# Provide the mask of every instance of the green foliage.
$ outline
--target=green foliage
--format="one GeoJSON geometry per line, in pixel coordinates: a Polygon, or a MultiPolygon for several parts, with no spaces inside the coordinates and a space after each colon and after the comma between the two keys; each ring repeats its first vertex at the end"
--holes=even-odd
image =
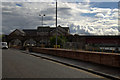
{"type": "Polygon", "coordinates": [[[0,38],[5,37],[5,34],[0,34],[0,38]]]}
{"type": "Polygon", "coordinates": [[[0,35],[0,38],[2,38],[2,35],[0,35]]]}
{"type": "Polygon", "coordinates": [[[1,41],[4,36],[5,38],[5,35],[4,34],[0,34],[0,39],[1,41]]]}
{"type": "MultiPolygon", "coordinates": [[[[68,41],[67,40],[66,37],[62,36],[58,36],[57,39],[57,45],[63,46],[64,43],[68,41]]],[[[56,43],[56,36],[54,36],[50,38],[50,44],[52,48],[56,43]]]]}

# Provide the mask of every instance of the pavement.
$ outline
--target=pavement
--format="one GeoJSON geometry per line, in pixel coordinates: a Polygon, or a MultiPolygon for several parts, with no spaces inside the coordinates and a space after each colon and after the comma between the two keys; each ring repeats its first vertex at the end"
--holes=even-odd
{"type": "Polygon", "coordinates": [[[85,78],[85,79],[86,80],[86,78],[88,79],[97,80],[95,79],[101,80],[105,79],[106,80],[106,78],[102,76],[96,74],[90,73],[92,72],[84,71],[85,70],[75,68],[67,65],[61,64],[57,62],[44,58],[40,57],[40,55],[37,57],[32,55],[37,53],[31,53],[23,51],[12,49],[7,49],[9,50],[5,49],[7,50],[2,50],[2,77],[3,79],[1,80],[9,80],[9,79],[14,80],[22,80],[20,79],[25,80],[23,79],[27,80],[27,78],[35,80],[34,79],[34,78],[40,80],[40,78],[57,78],[55,79],[62,78],[64,80],[69,80],[74,78],[78,79],[85,78]],[[6,79],[7,77],[8,79],[6,79]],[[26,53],[28,54],[25,54],[26,53]]]}
{"type": "Polygon", "coordinates": [[[43,58],[57,62],[63,64],[74,67],[80,69],[93,73],[98,75],[103,76],[110,79],[116,79],[114,80],[119,79],[120,79],[120,68],[111,67],[107,66],[94,63],[87,62],[83,61],[70,59],[61,57],[59,57],[51,55],[44,54],[31,52],[21,51],[24,53],[31,54],[29,55],[34,55],[34,56],[43,58]]]}

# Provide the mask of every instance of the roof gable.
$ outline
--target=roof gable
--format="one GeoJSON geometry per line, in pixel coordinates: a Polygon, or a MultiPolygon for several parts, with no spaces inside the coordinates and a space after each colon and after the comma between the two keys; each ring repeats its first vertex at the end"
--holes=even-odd
{"type": "Polygon", "coordinates": [[[36,35],[37,35],[37,30],[35,29],[23,29],[23,30],[26,34],[27,35],[31,36],[36,35]]]}
{"type": "Polygon", "coordinates": [[[21,30],[17,29],[15,30],[8,35],[11,36],[18,36],[19,35],[24,36],[25,34],[25,32],[21,30]]]}

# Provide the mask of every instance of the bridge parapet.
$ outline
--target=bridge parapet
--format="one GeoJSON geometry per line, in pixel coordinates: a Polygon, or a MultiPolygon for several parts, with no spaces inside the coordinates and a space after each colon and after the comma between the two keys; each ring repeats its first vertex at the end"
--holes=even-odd
{"type": "Polygon", "coordinates": [[[58,56],[68,58],[80,60],[85,61],[96,63],[109,66],[113,67],[117,67],[120,68],[120,54],[118,53],[112,53],[98,52],[87,51],[73,50],[61,49],[47,48],[38,48],[34,47],[32,48],[31,48],[33,52],[35,52],[47,54],[58,56]]]}

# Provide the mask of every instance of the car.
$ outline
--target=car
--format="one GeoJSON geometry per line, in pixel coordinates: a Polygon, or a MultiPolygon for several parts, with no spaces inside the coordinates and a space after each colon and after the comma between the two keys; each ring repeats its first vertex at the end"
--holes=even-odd
{"type": "Polygon", "coordinates": [[[1,42],[0,45],[1,48],[4,49],[8,49],[8,47],[7,42],[1,42]]]}

